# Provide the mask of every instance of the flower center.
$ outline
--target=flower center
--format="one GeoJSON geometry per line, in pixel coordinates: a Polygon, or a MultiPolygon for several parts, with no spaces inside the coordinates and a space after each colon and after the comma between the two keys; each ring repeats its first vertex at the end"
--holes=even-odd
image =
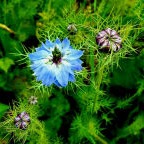
{"type": "Polygon", "coordinates": [[[58,64],[62,61],[61,60],[62,55],[58,48],[56,47],[55,47],[53,52],[52,50],[53,60],[52,58],[53,63],[58,64]]]}

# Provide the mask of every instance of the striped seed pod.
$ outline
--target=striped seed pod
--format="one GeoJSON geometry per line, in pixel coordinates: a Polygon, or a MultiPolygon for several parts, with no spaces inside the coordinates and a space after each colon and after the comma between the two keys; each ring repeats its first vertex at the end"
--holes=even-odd
{"type": "Polygon", "coordinates": [[[107,29],[100,32],[98,34],[96,38],[96,41],[99,46],[103,49],[117,51],[122,47],[122,40],[121,38],[116,31],[109,28],[107,28],[107,29]]]}
{"type": "Polygon", "coordinates": [[[14,120],[14,123],[17,128],[24,130],[26,129],[30,122],[30,118],[28,114],[25,112],[21,112],[23,113],[18,114],[14,120]]]}

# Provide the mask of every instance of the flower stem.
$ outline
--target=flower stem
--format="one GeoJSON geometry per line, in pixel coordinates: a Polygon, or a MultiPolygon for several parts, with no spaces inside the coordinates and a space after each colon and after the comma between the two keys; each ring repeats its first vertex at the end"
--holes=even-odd
{"type": "Polygon", "coordinates": [[[0,23],[0,28],[1,28],[7,31],[12,34],[15,34],[15,32],[11,29],[5,25],[0,23]]]}
{"type": "MultiPolygon", "coordinates": [[[[100,68],[97,74],[96,81],[95,80],[95,85],[96,91],[100,89],[100,87],[102,80],[103,76],[104,66],[100,68]]],[[[94,112],[96,103],[98,100],[98,94],[95,94],[94,101],[93,108],[92,112],[94,112]]]]}
{"type": "Polygon", "coordinates": [[[95,134],[92,135],[96,138],[96,141],[97,139],[100,143],[101,141],[101,144],[108,144],[108,142],[107,142],[99,136],[95,134]]]}

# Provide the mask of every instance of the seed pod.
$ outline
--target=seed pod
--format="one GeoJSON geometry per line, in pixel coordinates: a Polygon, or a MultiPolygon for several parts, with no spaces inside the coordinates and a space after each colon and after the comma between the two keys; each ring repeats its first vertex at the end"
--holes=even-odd
{"type": "Polygon", "coordinates": [[[71,34],[75,34],[77,31],[77,29],[74,24],[70,24],[67,28],[67,29],[71,34]]]}
{"type": "Polygon", "coordinates": [[[116,31],[109,28],[107,28],[107,29],[100,32],[98,34],[96,38],[96,41],[99,46],[103,49],[117,51],[122,47],[122,40],[121,38],[116,31]]]}
{"type": "Polygon", "coordinates": [[[16,118],[14,119],[14,123],[17,128],[24,130],[26,129],[30,122],[30,118],[28,114],[25,112],[21,112],[23,113],[18,114],[16,118]]]}
{"type": "Polygon", "coordinates": [[[35,105],[38,101],[37,102],[37,97],[33,96],[32,95],[29,99],[29,103],[33,105],[35,105]]]}

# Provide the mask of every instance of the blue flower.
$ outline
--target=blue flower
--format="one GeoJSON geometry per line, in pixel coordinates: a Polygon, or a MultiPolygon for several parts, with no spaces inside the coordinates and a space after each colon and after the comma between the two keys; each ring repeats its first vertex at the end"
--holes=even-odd
{"type": "Polygon", "coordinates": [[[68,82],[74,82],[75,80],[75,78],[74,71],[78,71],[82,70],[82,65],[81,67],[82,62],[79,58],[83,55],[83,51],[74,49],[70,46],[70,42],[66,37],[61,43],[60,39],[57,38],[54,43],[48,40],[46,40],[45,45],[43,42],[42,45],[40,47],[36,48],[36,52],[29,54],[29,58],[31,62],[31,68],[34,72],[34,74],[37,78],[37,81],[41,81],[43,84],[44,85],[49,86],[53,84],[57,85],[59,87],[63,87],[67,86],[68,82]]]}

